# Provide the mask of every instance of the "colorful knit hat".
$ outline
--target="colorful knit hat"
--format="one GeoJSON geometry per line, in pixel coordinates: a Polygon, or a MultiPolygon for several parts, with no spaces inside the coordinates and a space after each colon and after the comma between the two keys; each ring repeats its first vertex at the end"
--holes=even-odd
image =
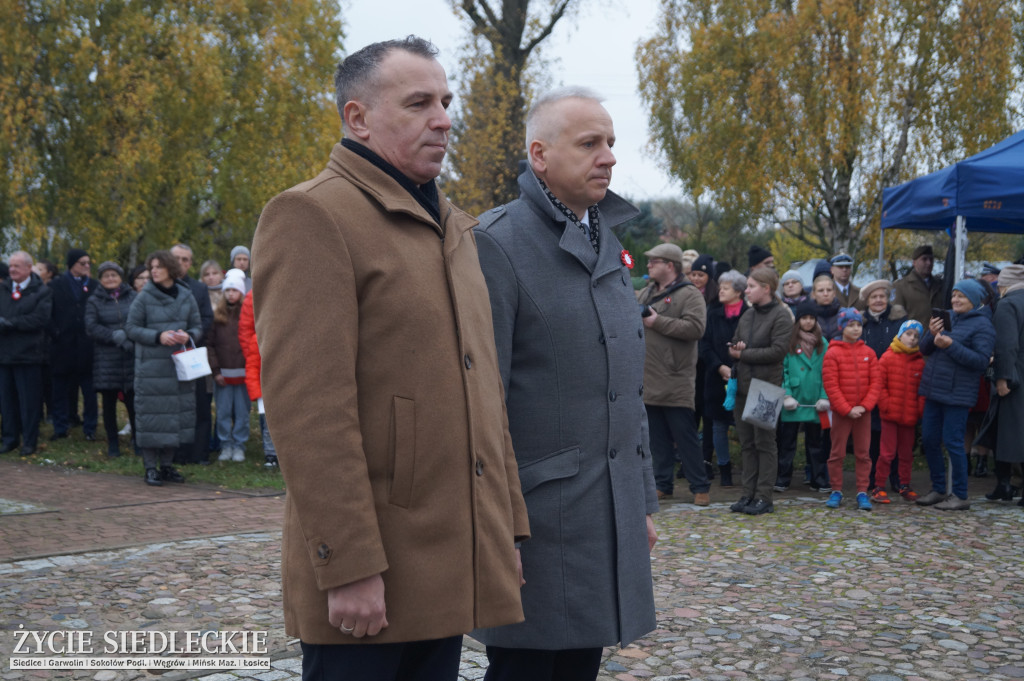
{"type": "Polygon", "coordinates": [[[863,317],[857,309],[852,307],[846,307],[839,310],[837,317],[837,321],[839,329],[842,330],[852,321],[856,321],[863,324],[863,317]]]}
{"type": "Polygon", "coordinates": [[[923,325],[918,321],[913,319],[909,319],[900,326],[897,334],[897,338],[901,337],[907,330],[916,330],[920,337],[923,335],[924,331],[923,325]]]}

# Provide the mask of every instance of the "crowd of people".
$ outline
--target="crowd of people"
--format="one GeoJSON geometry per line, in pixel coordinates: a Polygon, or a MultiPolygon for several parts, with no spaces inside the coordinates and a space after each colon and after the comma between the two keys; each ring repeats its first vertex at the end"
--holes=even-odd
{"type": "MultiPolygon", "coordinates": [[[[9,256],[0,294],[0,412],[3,454],[17,450],[23,457],[36,453],[41,422],[48,420],[53,425],[52,441],[68,438],[71,428],[81,426],[85,441],[99,441],[99,401],[102,405],[102,423],[109,457],[121,456],[120,434],[130,434],[132,450],[142,458],[146,483],[155,486],[185,480],[174,464],[209,464],[211,452],[220,452],[219,461],[244,462],[252,400],[260,401],[258,348],[253,330],[250,283],[248,247],[236,246],[230,253],[231,266],[225,273],[214,259],[202,264],[199,281],[190,277],[194,254],[189,246],[181,244],[155,252],[127,274],[117,262],[101,262],[93,279],[93,262],[88,252],[73,248],[66,253],[64,273],[48,261],[34,262],[30,254],[21,250],[9,256]],[[205,346],[210,370],[210,376],[187,382],[179,380],[172,356],[182,350],[205,346]],[[124,403],[129,422],[119,430],[118,402],[124,403]],[[248,308],[248,326],[242,321],[248,308]]],[[[276,467],[276,453],[261,415],[266,467],[276,467]]]]}
{"type": "Polygon", "coordinates": [[[648,330],[646,390],[673,379],[646,398],[658,497],[672,495],[674,470],[687,479],[697,505],[709,504],[709,482],[718,472],[722,488],[734,486],[728,434],[732,426],[740,443],[741,495],[731,510],[756,515],[773,511],[773,494],[786,491],[793,483],[799,432],[804,432],[804,484],[828,495],[826,508],[837,508],[843,503],[843,465],[849,451],[854,458],[856,506],[864,511],[891,502],[890,492],[915,503],[950,511],[970,508],[966,485],[973,457],[975,476],[987,475],[989,457],[994,452],[997,486],[987,498],[1013,500],[1021,491],[1012,481],[1013,466],[1022,458],[1011,442],[1021,413],[1016,391],[1024,364],[1020,346],[1024,335],[1024,263],[998,268],[986,262],[980,276],[963,278],[952,287],[950,310],[945,307],[943,279],[932,274],[935,253],[929,244],[914,249],[910,272],[894,283],[880,278],[859,288],[851,280],[854,260],[845,252],[818,263],[808,282],[795,269],[778,276],[770,251],[752,245],[745,275],[710,257],[663,243],[648,251],[648,285],[637,294],[648,330]],[[912,454],[919,445],[930,472],[931,489],[920,495],[911,487],[912,454]],[[749,411],[768,405],[780,411],[765,428],[749,411]],[[670,405],[690,408],[673,420],[665,418],[670,405]],[[703,447],[696,444],[698,425],[702,428],[703,447]],[[952,482],[947,490],[946,450],[952,482]],[[686,284],[692,284],[696,293],[687,297],[686,284]]]}

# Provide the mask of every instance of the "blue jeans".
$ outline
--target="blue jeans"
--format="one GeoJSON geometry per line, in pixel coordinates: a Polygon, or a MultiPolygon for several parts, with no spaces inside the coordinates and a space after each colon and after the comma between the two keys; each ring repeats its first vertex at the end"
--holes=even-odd
{"type": "Polygon", "coordinates": [[[728,433],[731,423],[727,421],[713,420],[713,443],[717,458],[717,462],[719,466],[725,465],[730,463],[730,454],[728,433]]]}
{"type": "Polygon", "coordinates": [[[952,478],[952,493],[962,499],[968,498],[968,464],[964,443],[965,431],[969,408],[943,404],[927,398],[921,423],[922,437],[922,446],[928,465],[933,489],[942,494],[946,493],[946,479],[945,464],[942,454],[943,443],[949,455],[952,478]]]}
{"type": "Polygon", "coordinates": [[[263,447],[265,456],[277,457],[276,449],[272,441],[264,413],[259,415],[259,420],[261,428],[263,447]]]}
{"type": "Polygon", "coordinates": [[[248,441],[250,428],[249,419],[249,411],[251,404],[245,384],[220,386],[215,384],[214,393],[216,408],[217,435],[225,446],[242,446],[248,441]]]}

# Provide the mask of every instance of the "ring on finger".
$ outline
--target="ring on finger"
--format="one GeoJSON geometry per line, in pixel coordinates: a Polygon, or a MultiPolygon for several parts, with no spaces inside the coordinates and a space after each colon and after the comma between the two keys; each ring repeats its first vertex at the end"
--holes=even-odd
{"type": "Polygon", "coordinates": [[[345,634],[350,634],[354,631],[354,627],[350,628],[345,627],[343,624],[340,627],[340,631],[345,634]]]}

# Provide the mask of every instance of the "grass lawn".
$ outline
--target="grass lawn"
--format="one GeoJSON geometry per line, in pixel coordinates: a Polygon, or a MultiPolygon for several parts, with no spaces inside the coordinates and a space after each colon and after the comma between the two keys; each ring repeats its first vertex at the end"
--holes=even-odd
{"type": "MultiPolygon", "coordinates": [[[[102,409],[100,406],[100,423],[97,429],[98,440],[94,442],[85,441],[80,427],[73,427],[68,438],[50,442],[53,428],[47,422],[41,425],[38,450],[34,455],[20,460],[48,466],[58,466],[79,470],[120,474],[142,478],[144,471],[141,457],[133,453],[130,436],[120,436],[119,442],[122,455],[117,458],[107,457],[107,445],[102,424],[102,409]]],[[[242,462],[218,462],[216,452],[211,453],[211,465],[176,465],[189,483],[195,482],[215,485],[227,489],[284,490],[284,481],[278,469],[267,469],[263,467],[264,459],[258,416],[254,408],[250,416],[250,438],[246,446],[246,460],[242,462]]],[[[119,427],[127,424],[127,413],[119,403],[119,427]]]]}

